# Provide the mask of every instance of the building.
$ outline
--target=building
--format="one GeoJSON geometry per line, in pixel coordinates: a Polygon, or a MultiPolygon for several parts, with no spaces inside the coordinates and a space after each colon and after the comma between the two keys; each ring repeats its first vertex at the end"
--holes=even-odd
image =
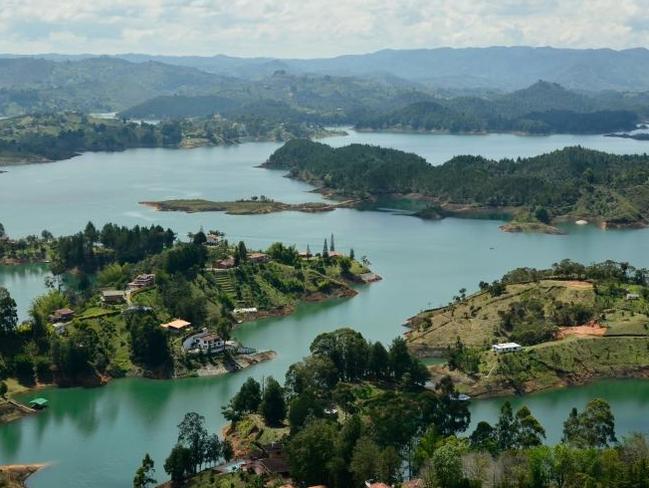
{"type": "Polygon", "coordinates": [[[222,338],[204,328],[201,332],[191,335],[184,340],[182,346],[184,351],[188,352],[192,351],[197,352],[199,351],[208,354],[217,354],[222,353],[227,349],[234,350],[238,350],[238,343],[233,347],[234,341],[226,341],[222,338]]]}
{"type": "Polygon", "coordinates": [[[132,282],[128,283],[128,288],[136,290],[150,287],[155,285],[155,274],[139,274],[132,282]]]}
{"type": "Polygon", "coordinates": [[[630,301],[633,300],[638,300],[640,297],[640,295],[636,293],[627,293],[625,298],[630,301]]]}
{"type": "Polygon", "coordinates": [[[248,260],[254,263],[263,263],[267,262],[271,259],[270,258],[267,254],[258,252],[253,252],[248,254],[248,260]]]}
{"type": "Polygon", "coordinates": [[[48,400],[44,398],[40,397],[29,401],[28,405],[32,408],[34,409],[41,410],[47,407],[48,405],[48,400]]]}
{"type": "Polygon", "coordinates": [[[74,311],[69,308],[61,308],[63,309],[58,309],[53,312],[49,317],[49,321],[53,323],[60,322],[68,322],[74,318],[74,311]]]}
{"type": "Polygon", "coordinates": [[[523,347],[517,343],[511,342],[504,343],[496,344],[492,345],[492,351],[498,353],[508,353],[522,351],[523,347]]]}
{"type": "Polygon", "coordinates": [[[169,322],[161,324],[160,326],[165,329],[169,330],[173,332],[179,332],[187,329],[191,327],[191,323],[187,321],[180,319],[175,319],[169,322]]]}
{"type": "Polygon", "coordinates": [[[218,269],[230,269],[235,267],[235,261],[233,257],[228,257],[228,258],[216,261],[215,266],[218,269]]]}
{"type": "Polygon", "coordinates": [[[212,233],[208,233],[206,236],[206,240],[205,244],[209,246],[211,246],[218,245],[221,241],[221,236],[217,234],[212,233]]]}
{"type": "Polygon", "coordinates": [[[124,291],[118,290],[103,290],[101,293],[101,300],[103,304],[107,305],[111,305],[123,303],[125,300],[125,295],[124,291]]]}
{"type": "Polygon", "coordinates": [[[343,257],[344,255],[343,253],[336,251],[329,251],[328,253],[329,257],[343,257]]]}

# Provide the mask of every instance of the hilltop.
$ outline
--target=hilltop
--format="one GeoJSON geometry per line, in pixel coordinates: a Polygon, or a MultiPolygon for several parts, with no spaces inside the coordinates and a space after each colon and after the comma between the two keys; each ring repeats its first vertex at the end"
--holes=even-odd
{"type": "Polygon", "coordinates": [[[323,193],[348,198],[355,197],[371,201],[380,198],[408,199],[419,207],[418,217],[436,219],[455,215],[471,217],[507,216],[514,219],[512,226],[503,229],[512,231],[531,230],[558,233],[555,223],[583,219],[605,227],[644,227],[649,220],[648,155],[615,155],[578,147],[571,147],[534,157],[495,161],[477,156],[458,156],[439,166],[433,166],[418,155],[397,150],[359,144],[354,144],[338,148],[306,140],[294,140],[287,143],[270,156],[264,167],[288,170],[289,176],[316,185],[323,193]]]}
{"type": "Polygon", "coordinates": [[[406,334],[409,349],[419,357],[446,357],[449,363],[431,367],[434,375],[451,374],[461,385],[460,390],[476,395],[524,393],[548,388],[582,383],[604,377],[643,377],[649,373],[649,354],[646,349],[649,338],[649,286],[647,270],[634,268],[625,263],[607,262],[590,266],[564,261],[547,270],[521,269],[512,271],[495,283],[480,283],[480,291],[468,296],[464,290],[447,306],[422,312],[407,321],[411,330],[406,334]],[[523,351],[511,353],[492,352],[492,344],[512,342],[522,345],[523,351]]]}

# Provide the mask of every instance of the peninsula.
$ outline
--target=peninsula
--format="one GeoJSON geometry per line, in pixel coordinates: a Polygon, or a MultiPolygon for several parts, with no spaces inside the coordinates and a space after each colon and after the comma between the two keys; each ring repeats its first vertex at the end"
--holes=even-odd
{"type": "Polygon", "coordinates": [[[480,283],[478,292],[467,296],[464,289],[446,306],[422,312],[407,321],[410,331],[406,333],[408,347],[418,357],[445,357],[448,363],[429,367],[433,376],[451,375],[462,392],[475,396],[489,396],[528,393],[545,389],[585,383],[599,378],[646,377],[649,373],[649,354],[646,349],[649,338],[649,293],[648,270],[634,268],[625,263],[606,262],[587,266],[565,260],[546,270],[523,268],[512,271],[493,283],[480,283]]]}
{"type": "Polygon", "coordinates": [[[361,199],[368,202],[405,199],[416,210],[414,215],[427,219],[439,219],[449,216],[484,218],[504,218],[512,221],[502,230],[561,233],[556,224],[581,220],[596,224],[603,228],[630,228],[645,227],[649,221],[649,155],[616,155],[573,146],[531,158],[492,160],[477,156],[458,156],[439,166],[434,166],[418,155],[388,148],[359,144],[337,148],[307,140],[292,140],[274,152],[266,162],[264,167],[287,170],[290,177],[313,184],[323,193],[331,197],[361,199]]]}
{"type": "MultiPolygon", "coordinates": [[[[97,386],[122,376],[142,376],[159,379],[222,374],[242,369],[275,356],[273,351],[258,351],[236,341],[231,332],[241,322],[291,314],[299,302],[354,297],[358,292],[351,286],[375,281],[377,277],[362,263],[336,250],[332,235],[329,247],[321,253],[298,252],[295,247],[275,243],[263,251],[248,250],[244,242],[229,243],[220,232],[196,232],[189,243],[176,242],[174,233],[159,226],[129,228],[108,224],[99,230],[89,223],[84,232],[55,239],[51,244],[52,291],[34,301],[29,322],[18,323],[15,304],[7,290],[0,288],[1,325],[0,360],[2,377],[11,394],[42,385],[97,386]]],[[[15,419],[21,411],[8,405],[3,420],[15,419]]]]}

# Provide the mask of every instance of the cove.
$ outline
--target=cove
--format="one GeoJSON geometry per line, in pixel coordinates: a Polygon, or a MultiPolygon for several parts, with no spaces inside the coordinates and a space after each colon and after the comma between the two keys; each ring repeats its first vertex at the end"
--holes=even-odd
{"type": "MultiPolygon", "coordinates": [[[[11,235],[26,235],[47,228],[56,234],[77,232],[89,219],[100,225],[109,220],[127,225],[157,223],[171,227],[181,235],[200,227],[223,230],[231,240],[245,239],[251,246],[264,247],[277,240],[319,250],[325,237],[334,232],[338,249],[368,256],[384,281],[362,288],[356,298],[299,306],[294,315],[245,324],[234,332],[241,341],[254,347],[277,350],[277,359],[229,376],[171,381],[122,379],[98,389],[51,389],[38,394],[50,399],[50,409],[37,416],[0,427],[0,463],[52,461],[53,465],[30,480],[31,487],[128,486],[145,451],[155,458],[159,479],[164,479],[162,464],[177,436],[176,425],[190,409],[206,416],[212,431],[223,425],[220,409],[250,374],[258,379],[270,375],[282,380],[288,366],[305,355],[313,338],[319,333],[344,326],[354,327],[370,339],[388,342],[404,331],[400,324],[421,309],[446,303],[461,288],[475,289],[480,280],[491,281],[515,266],[545,267],[565,257],[585,262],[615,259],[649,267],[646,252],[649,230],[602,231],[592,227],[570,226],[568,236],[506,234],[498,230],[499,221],[450,219],[435,222],[384,212],[345,209],[323,214],[284,213],[258,216],[230,216],[218,213],[198,214],[162,213],[138,206],[138,200],[198,196],[217,200],[264,194],[285,202],[311,201],[319,197],[308,186],[283,178],[283,173],[256,168],[278,145],[269,143],[180,151],[153,149],[83,155],[65,162],[11,168],[0,176],[0,218],[11,235]]],[[[353,133],[349,136],[325,140],[338,146],[356,140],[417,152],[435,163],[445,161],[446,155],[473,152],[499,157],[506,156],[536,154],[575,143],[617,152],[636,152],[645,147],[636,141],[598,137],[554,136],[545,138],[509,136],[461,136],[353,133]]],[[[559,440],[562,423],[572,406],[582,407],[591,397],[600,396],[611,402],[620,435],[634,431],[649,431],[643,412],[649,407],[649,382],[618,380],[533,395],[514,402],[527,404],[545,426],[551,443],[559,440]]],[[[41,292],[42,277],[19,278],[15,270],[0,269],[0,283],[5,283],[25,311],[31,298],[41,292]]],[[[472,406],[473,421],[493,420],[503,399],[475,401],[472,406]]]]}

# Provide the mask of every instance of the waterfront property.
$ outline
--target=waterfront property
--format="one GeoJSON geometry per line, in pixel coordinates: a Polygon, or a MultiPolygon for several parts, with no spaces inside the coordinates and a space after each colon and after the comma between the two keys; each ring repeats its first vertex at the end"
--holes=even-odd
{"type": "Polygon", "coordinates": [[[219,260],[215,263],[215,267],[218,269],[224,270],[231,269],[235,267],[235,261],[233,257],[227,257],[229,258],[219,260]]]}
{"type": "Polygon", "coordinates": [[[191,335],[183,341],[182,347],[185,352],[199,351],[208,354],[216,354],[224,352],[226,347],[226,343],[224,339],[217,335],[208,331],[207,329],[203,329],[201,332],[191,335]]]}
{"type": "Polygon", "coordinates": [[[206,236],[206,240],[205,244],[209,246],[211,246],[218,245],[221,241],[221,236],[213,233],[208,233],[206,236]]]}
{"type": "Polygon", "coordinates": [[[155,274],[139,274],[132,282],[128,283],[128,288],[135,290],[137,290],[150,287],[155,285],[155,274]]]}
{"type": "Polygon", "coordinates": [[[269,262],[270,258],[267,254],[259,252],[253,252],[248,254],[248,258],[251,262],[256,263],[264,263],[269,262]]]}
{"type": "Polygon", "coordinates": [[[120,290],[103,290],[101,293],[101,300],[104,305],[113,305],[123,303],[125,300],[125,293],[120,290]]]}
{"type": "Polygon", "coordinates": [[[523,347],[519,344],[514,342],[509,342],[505,343],[496,344],[492,345],[492,351],[499,354],[504,353],[508,353],[522,351],[523,347]]]}

